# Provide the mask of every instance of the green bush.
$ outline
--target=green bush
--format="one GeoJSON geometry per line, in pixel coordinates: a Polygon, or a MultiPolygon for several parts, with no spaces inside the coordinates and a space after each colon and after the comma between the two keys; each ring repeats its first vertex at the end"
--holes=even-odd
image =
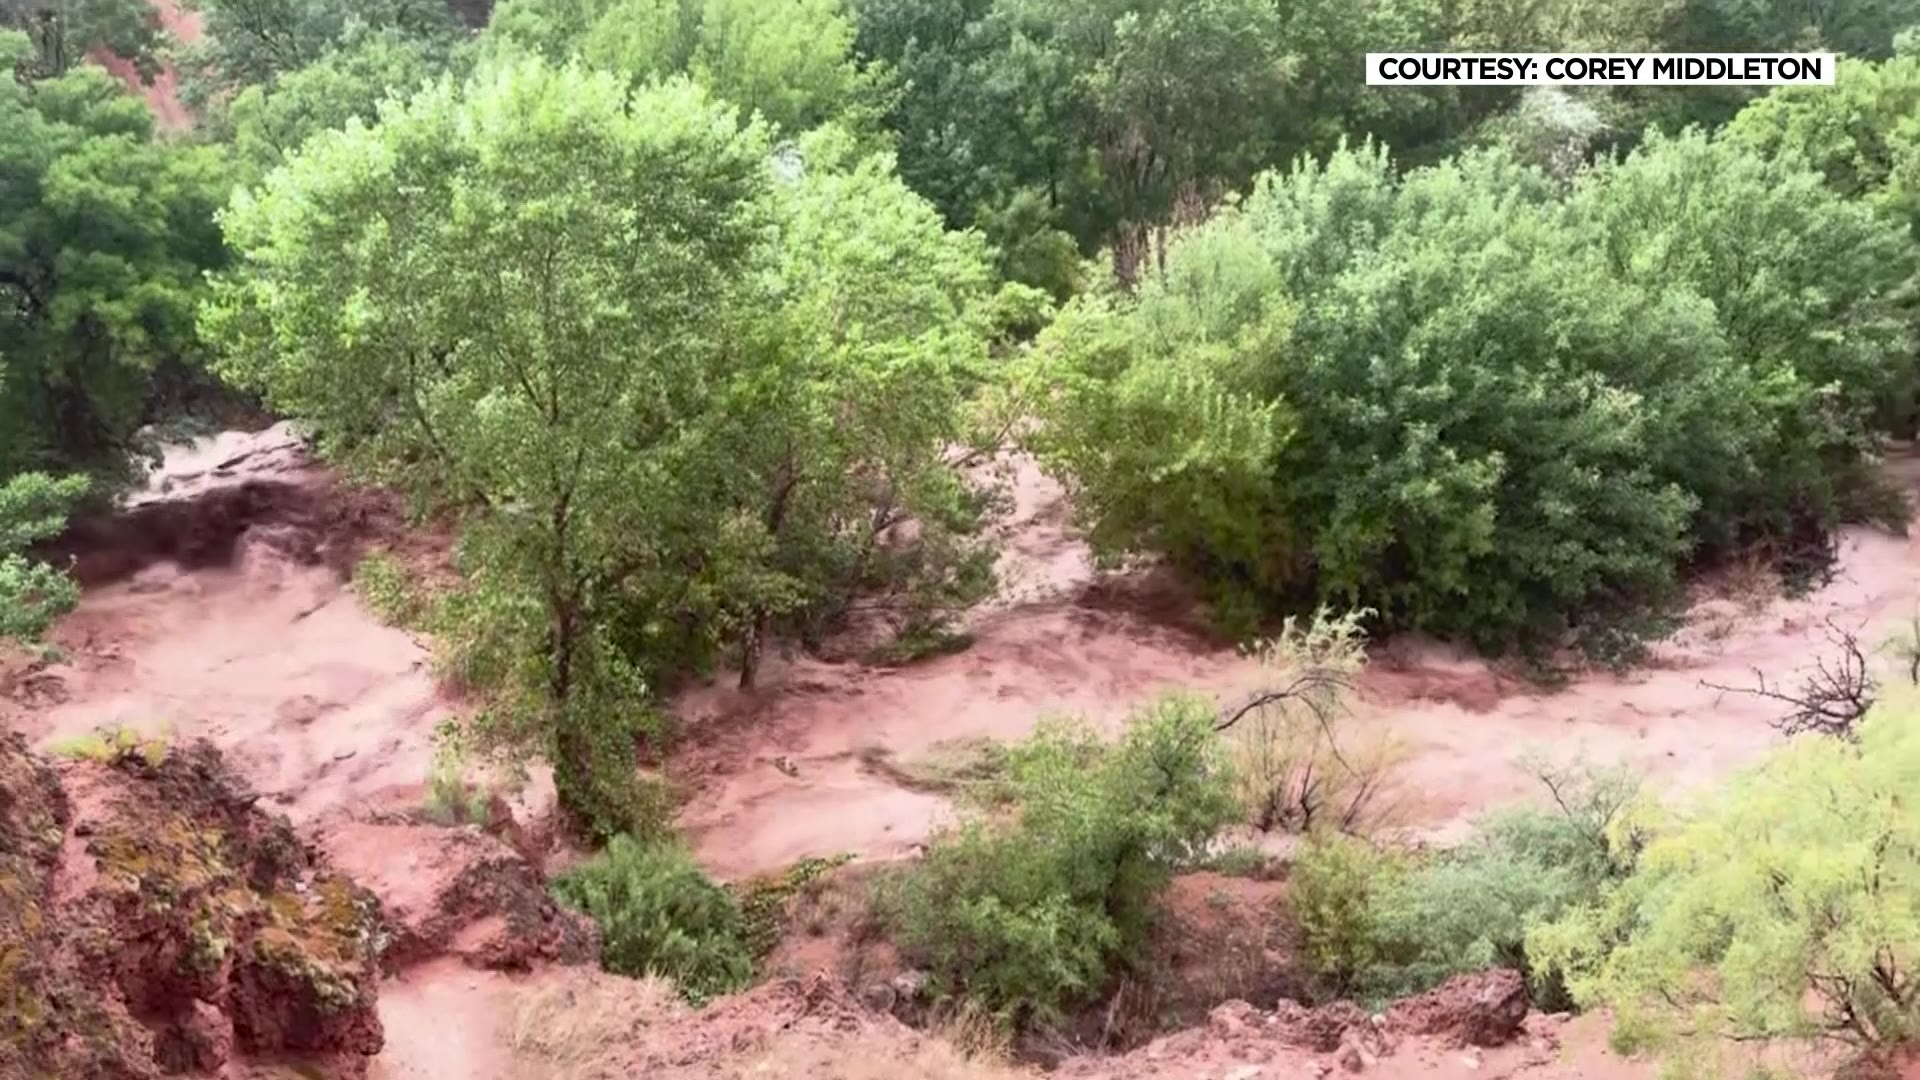
{"type": "Polygon", "coordinates": [[[1342,833],[1312,837],[1289,874],[1291,899],[1311,965],[1323,992],[1379,1002],[1419,993],[1458,975],[1500,966],[1533,974],[1536,1001],[1555,1007],[1569,1005],[1564,985],[1551,973],[1537,972],[1525,946],[1529,931],[1597,898],[1608,884],[1631,872],[1635,849],[1618,844],[1615,828],[1637,793],[1637,780],[1623,770],[1542,772],[1557,804],[1551,808],[1517,807],[1491,815],[1460,847],[1419,857],[1397,856],[1342,833]]]}
{"type": "Polygon", "coordinates": [[[1288,877],[1290,902],[1301,930],[1307,961],[1321,993],[1341,997],[1357,992],[1384,952],[1384,932],[1375,910],[1381,892],[1395,887],[1406,870],[1399,860],[1362,839],[1334,832],[1313,836],[1301,850],[1288,877]]]}
{"type": "Polygon", "coordinates": [[[753,963],[746,940],[746,925],[734,896],[707,877],[684,848],[667,843],[645,844],[621,834],[593,859],[556,877],[552,887],[557,898],[593,918],[601,933],[601,967],[626,976],[656,975],[671,979],[688,998],[697,1002],[744,987],[752,977],[753,963]]]}
{"type": "Polygon", "coordinates": [[[57,740],[46,748],[52,756],[76,760],[85,760],[110,764],[120,760],[137,756],[155,768],[165,761],[171,749],[168,738],[164,735],[149,737],[130,727],[102,728],[91,733],[57,740]]]}
{"type": "Polygon", "coordinates": [[[1057,1017],[1063,1007],[1099,992],[1116,965],[1137,952],[1149,930],[1153,904],[1177,868],[1200,859],[1217,830],[1236,814],[1208,700],[1176,695],[1160,699],[1135,713],[1121,742],[1108,746],[1083,725],[1052,720],[1007,755],[1012,807],[996,816],[980,813],[934,839],[924,860],[893,881],[881,900],[903,946],[929,969],[938,993],[961,999],[1011,1025],[1057,1017]]]}
{"type": "Polygon", "coordinates": [[[1633,775],[1616,769],[1548,777],[1561,803],[1553,808],[1518,807],[1496,813],[1464,845],[1425,860],[1372,895],[1370,915],[1380,943],[1374,967],[1361,979],[1367,996],[1384,999],[1409,995],[1434,987],[1453,976],[1497,966],[1513,968],[1533,976],[1535,1001],[1553,1009],[1571,1006],[1560,979],[1537,971],[1525,948],[1527,931],[1597,897],[1605,885],[1630,871],[1632,853],[1613,849],[1608,832],[1639,790],[1633,775]]]}
{"type": "Polygon", "coordinates": [[[1102,553],[1161,552],[1198,574],[1226,611],[1325,604],[1376,609],[1384,623],[1470,640],[1487,649],[1552,646],[1595,626],[1653,627],[1644,617],[1677,597],[1680,570],[1698,557],[1766,537],[1800,542],[1850,517],[1893,509],[1869,480],[1875,418],[1907,353],[1902,309],[1913,275],[1912,244],[1897,224],[1832,192],[1808,166],[1700,135],[1651,140],[1626,160],[1588,171],[1569,189],[1492,151],[1401,174],[1380,150],[1349,150],[1260,179],[1251,195],[1180,238],[1133,298],[1089,297],[1069,303],[1036,352],[1056,387],[1036,448],[1068,481],[1102,553]]]}
{"type": "Polygon", "coordinates": [[[410,627],[420,622],[426,613],[426,603],[403,565],[390,554],[381,552],[367,555],[354,566],[352,581],[354,590],[371,611],[387,624],[400,627],[410,627]]]}
{"type": "MultiPolygon", "coordinates": [[[[1920,825],[1912,790],[1920,764],[1920,699],[1910,687],[1887,692],[1857,729],[1859,741],[1806,736],[1792,741],[1681,816],[1633,818],[1632,823],[1652,832],[1630,875],[1527,937],[1529,954],[1564,975],[1578,1004],[1613,1009],[1625,1041],[1674,1051],[1679,1075],[1715,1075],[1716,1057],[1728,1048],[1779,1039],[1825,1038],[1864,1047],[1891,1047],[1920,1035],[1920,983],[1913,960],[1920,950],[1920,825]]],[[[1616,826],[1613,836],[1637,849],[1637,839],[1616,826]]]]}
{"type": "Polygon", "coordinates": [[[428,818],[438,824],[449,826],[464,824],[487,826],[491,818],[491,793],[484,785],[472,783],[466,778],[464,760],[457,754],[443,752],[437,756],[429,773],[427,791],[423,801],[423,810],[428,818]]]}
{"type": "Polygon", "coordinates": [[[28,558],[28,548],[55,536],[66,526],[68,510],[86,493],[89,483],[84,476],[51,477],[43,473],[28,472],[6,477],[0,484],[0,644],[10,640],[32,641],[45,632],[56,617],[71,609],[78,600],[78,587],[60,568],[28,558]]]}

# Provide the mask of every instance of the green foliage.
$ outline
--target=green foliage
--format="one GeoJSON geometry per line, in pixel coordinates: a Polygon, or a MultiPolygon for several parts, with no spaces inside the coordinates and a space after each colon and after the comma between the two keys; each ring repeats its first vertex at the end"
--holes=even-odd
{"type": "Polygon", "coordinates": [[[1132,299],[1078,299],[1042,340],[1057,390],[1038,449],[1068,477],[1100,550],[1165,552],[1242,606],[1310,601],[1377,608],[1385,623],[1471,639],[1486,648],[1556,643],[1571,629],[1640,614],[1674,596],[1678,569],[1691,558],[1763,536],[1799,539],[1886,505],[1868,481],[1873,416],[1908,347],[1900,315],[1913,270],[1906,241],[1868,208],[1836,198],[1809,169],[1699,135],[1652,142],[1625,160],[1589,173],[1569,193],[1499,154],[1475,154],[1396,177],[1382,151],[1350,151],[1261,180],[1252,196],[1184,236],[1132,299]]]}
{"type": "Polygon", "coordinates": [[[740,127],[684,83],[630,94],[611,77],[523,64],[483,74],[463,89],[444,79],[368,127],[355,124],[316,139],[258,189],[240,194],[222,222],[247,263],[206,310],[208,332],[227,349],[227,372],[319,426],[326,447],[355,465],[483,509],[461,548],[474,598],[447,617],[483,626],[500,678],[521,697],[503,707],[504,725],[553,753],[564,800],[603,834],[634,827],[618,812],[639,679],[588,615],[642,575],[676,564],[662,545],[686,525],[660,510],[694,502],[673,485],[701,483],[693,456],[713,434],[696,423],[729,359],[716,332],[761,223],[763,135],[740,127]]]}
{"type": "Polygon", "coordinates": [[[1710,139],[1697,133],[1671,140],[1656,137],[1625,160],[1597,170],[1577,186],[1567,206],[1570,227],[1584,232],[1617,276],[1646,290],[1688,291],[1711,303],[1733,363],[1715,387],[1723,415],[1713,441],[1733,435],[1726,421],[1742,413],[1751,417],[1744,441],[1745,472],[1700,461],[1705,446],[1682,456],[1678,478],[1702,503],[1692,526],[1700,544],[1717,548],[1744,534],[1787,535],[1798,529],[1826,530],[1843,518],[1877,516],[1904,528],[1905,506],[1890,508],[1861,469],[1877,446],[1874,421],[1893,388],[1911,368],[1910,305],[1916,252],[1910,240],[1868,206],[1838,198],[1800,160],[1758,157],[1733,138],[1710,139]]]}
{"type": "MultiPolygon", "coordinates": [[[[222,261],[221,244],[211,218],[220,172],[217,152],[154,142],[150,113],[118,80],[95,66],[56,67],[36,81],[9,78],[0,83],[0,333],[0,640],[37,636],[78,598],[73,584],[59,570],[30,559],[29,548],[58,534],[74,506],[87,495],[110,495],[134,474],[136,457],[150,449],[139,434],[155,406],[160,382],[193,367],[198,347],[191,320],[204,270],[222,261]]],[[[0,69],[13,70],[33,52],[26,35],[0,28],[0,69]]],[[[46,30],[80,9],[50,11],[46,30]]]]}
{"type": "Polygon", "coordinates": [[[1728,137],[1765,154],[1801,154],[1840,195],[1872,201],[1911,225],[1920,237],[1920,56],[1905,56],[1878,63],[1844,59],[1839,63],[1833,87],[1781,87],[1742,110],[1727,127],[1728,137]]]}
{"type": "Polygon", "coordinates": [[[171,748],[166,736],[148,737],[131,728],[117,727],[55,741],[46,748],[52,756],[110,764],[124,758],[139,757],[149,766],[156,767],[165,761],[171,748]]]}
{"type": "Polygon", "coordinates": [[[650,688],[733,651],[749,683],[762,650],[775,636],[820,634],[856,602],[911,618],[962,606],[990,585],[991,556],[977,541],[984,501],[945,455],[968,436],[968,401],[985,379],[998,311],[978,238],[952,233],[874,157],[831,128],[810,134],[774,161],[767,133],[682,79],[631,90],[620,77],[525,58],[483,70],[463,86],[446,77],[380,116],[316,138],[257,189],[241,193],[222,220],[245,265],[222,282],[204,324],[226,353],[225,372],[318,428],[325,449],[350,465],[465,507],[471,516],[459,553],[468,588],[435,614],[465,679],[499,691],[486,728],[502,741],[551,755],[564,801],[584,826],[603,835],[644,828],[630,789],[634,738],[654,728],[650,688]]]}
{"type": "Polygon", "coordinates": [[[904,88],[890,116],[903,148],[905,176],[939,203],[951,221],[989,226],[991,237],[1011,258],[1002,268],[1028,270],[1034,284],[1058,287],[1067,270],[1061,248],[1046,237],[1064,233],[1086,251],[1103,242],[1112,248],[1115,271],[1128,282],[1147,253],[1150,227],[1161,224],[1180,200],[1204,199],[1252,174],[1266,144],[1263,111],[1246,104],[1272,99],[1284,81],[1275,9],[1251,0],[1016,0],[956,6],[896,0],[861,7],[860,51],[897,69],[904,88]]]}
{"type": "Polygon", "coordinates": [[[1912,1037],[1920,1020],[1910,958],[1920,946],[1920,820],[1911,808],[1911,778],[1920,766],[1920,732],[1912,690],[1889,694],[1859,727],[1860,742],[1815,737],[1795,739],[1680,820],[1660,823],[1631,876],[1527,939],[1529,954],[1564,974],[1577,1002],[1615,1009],[1623,1031],[1640,1044],[1673,1051],[1674,1061],[1707,1075],[1718,1049],[1733,1040],[1824,1035],[1871,1046],[1890,1046],[1912,1037]]]}
{"type": "Polygon", "coordinates": [[[1200,858],[1214,834],[1234,813],[1208,701],[1171,695],[1137,711],[1120,743],[1109,746],[1082,725],[1051,721],[1010,752],[1008,767],[1014,807],[1004,816],[977,815],[934,839],[924,860],[903,874],[884,901],[904,946],[927,965],[939,990],[1012,1024],[1055,1018],[1063,1007],[1099,992],[1113,968],[1138,952],[1150,924],[1153,903],[1176,869],[1200,858]]]}
{"type": "Polygon", "coordinates": [[[491,793],[485,786],[467,780],[464,760],[460,755],[443,751],[436,756],[428,777],[427,789],[422,808],[428,819],[438,824],[448,826],[470,824],[484,827],[491,822],[491,793]]]}
{"type": "Polygon", "coordinates": [[[357,49],[367,35],[416,42],[435,48],[447,48],[458,31],[446,0],[196,0],[204,22],[204,35],[200,42],[184,50],[178,66],[183,73],[183,99],[198,110],[218,102],[222,95],[265,84],[320,61],[337,48],[357,49]]]}
{"type": "Polygon", "coordinates": [[[856,66],[850,54],[854,31],[840,0],[689,0],[507,0],[497,7],[482,44],[483,51],[499,55],[525,50],[560,63],[572,57],[635,80],[687,74],[717,97],[757,115],[792,136],[832,121],[854,128],[869,127],[881,87],[876,77],[856,66]]]}
{"type": "Polygon", "coordinates": [[[684,995],[695,1002],[744,988],[754,972],[740,907],[728,891],[709,879],[684,849],[669,843],[648,844],[620,834],[592,859],[557,876],[551,888],[558,899],[590,916],[601,929],[601,966],[611,972],[634,977],[653,975],[671,979],[684,995]]]}
{"type": "MultiPolygon", "coordinates": [[[[1737,114],[1726,130],[1729,139],[1768,155],[1786,155],[1803,159],[1822,174],[1830,188],[1849,200],[1860,200],[1907,227],[1912,237],[1920,241],[1920,56],[1903,56],[1878,63],[1843,59],[1827,93],[1810,93],[1808,88],[1782,88],[1757,100],[1737,114]]],[[[1883,420],[1896,431],[1910,436],[1920,422],[1920,377],[1910,356],[1895,369],[1883,420]]],[[[1909,325],[1920,321],[1909,309],[1909,325]]]]}
{"type": "Polygon", "coordinates": [[[394,29],[364,34],[302,67],[281,73],[271,81],[247,85],[203,120],[202,128],[231,142],[235,158],[248,173],[247,179],[255,181],[316,133],[342,128],[351,117],[368,124],[377,119],[377,105],[391,95],[402,96],[423,84],[446,65],[445,47],[433,41],[407,37],[394,29]]]}
{"type": "Polygon", "coordinates": [[[68,509],[88,490],[86,478],[74,475],[55,479],[41,473],[22,473],[10,477],[0,484],[0,644],[12,640],[31,640],[44,633],[53,619],[71,608],[77,600],[76,585],[57,568],[29,558],[27,551],[32,544],[52,538],[64,528],[68,509]]]}
{"type": "Polygon", "coordinates": [[[354,567],[352,583],[355,591],[366,605],[387,624],[402,627],[415,624],[423,616],[423,601],[406,569],[396,558],[384,553],[374,553],[365,557],[354,567]]]}
{"type": "MultiPolygon", "coordinates": [[[[222,262],[220,236],[210,217],[220,191],[219,155],[211,149],[154,142],[151,114],[118,80],[97,67],[85,66],[29,84],[9,79],[0,84],[0,307],[8,316],[0,321],[0,479],[22,470],[83,471],[123,479],[148,405],[156,367],[192,362],[197,349],[192,316],[204,271],[222,262]]],[[[10,68],[27,47],[24,36],[0,30],[0,68],[10,68]]]]}
{"type": "Polygon", "coordinates": [[[750,955],[757,962],[762,961],[776,949],[787,931],[790,912],[794,898],[839,868],[853,861],[855,855],[847,853],[833,857],[804,859],[778,873],[757,878],[736,889],[744,927],[742,935],[750,955]]]}
{"type": "Polygon", "coordinates": [[[1537,966],[1528,952],[1528,933],[1601,896],[1603,891],[1632,871],[1640,839],[1629,827],[1638,781],[1622,770],[1544,770],[1541,776],[1555,800],[1552,808],[1516,807],[1494,813],[1461,846],[1415,857],[1378,849],[1362,838],[1332,832],[1313,835],[1288,874],[1290,902],[1301,928],[1308,960],[1325,993],[1382,1002],[1421,993],[1454,976],[1502,966],[1533,975],[1535,999],[1545,1007],[1564,1007],[1568,997],[1555,972],[1537,966]]]}
{"type": "Polygon", "coordinates": [[[1400,860],[1363,839],[1336,832],[1317,833],[1299,852],[1288,876],[1290,905],[1302,932],[1303,947],[1311,973],[1326,994],[1343,997],[1359,991],[1363,980],[1382,959],[1385,933],[1375,909],[1383,892],[1398,887],[1406,870],[1400,860]]]}
{"type": "Polygon", "coordinates": [[[1528,931],[1596,898],[1604,887],[1632,870],[1633,848],[1616,849],[1608,837],[1616,821],[1624,820],[1640,785],[1624,770],[1585,770],[1543,774],[1557,803],[1551,808],[1518,807],[1496,812],[1478,826],[1468,842],[1419,862],[1372,894],[1369,916],[1378,941],[1373,965],[1361,978],[1367,996],[1386,1000],[1418,993],[1458,975],[1500,966],[1535,974],[1535,1000],[1550,1009],[1566,1006],[1566,992],[1555,977],[1538,974],[1525,948],[1528,931]]]}
{"type": "Polygon", "coordinates": [[[32,46],[27,65],[14,70],[23,77],[42,78],[61,75],[84,62],[90,50],[100,49],[129,61],[144,78],[151,79],[158,69],[158,53],[164,39],[150,6],[142,0],[0,0],[0,30],[17,30],[29,38],[32,46]]]}

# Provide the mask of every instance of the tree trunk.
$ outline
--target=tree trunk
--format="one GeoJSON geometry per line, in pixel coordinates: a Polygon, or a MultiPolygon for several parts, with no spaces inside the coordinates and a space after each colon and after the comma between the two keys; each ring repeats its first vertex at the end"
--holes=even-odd
{"type": "Polygon", "coordinates": [[[1132,223],[1122,223],[1114,232],[1112,244],[1113,269],[1117,283],[1129,294],[1137,289],[1139,272],[1146,242],[1145,229],[1132,223]]]}
{"type": "Polygon", "coordinates": [[[756,611],[750,623],[742,644],[740,673],[737,687],[743,690],[752,689],[755,684],[767,619],[764,611],[756,611]]]}
{"type": "MultiPolygon", "coordinates": [[[[798,478],[793,449],[789,444],[787,456],[780,469],[779,478],[772,489],[764,522],[768,535],[774,539],[776,552],[798,478]]],[[[755,606],[742,646],[741,667],[738,685],[743,691],[754,686],[761,653],[768,628],[768,616],[765,609],[755,606]]]]}
{"type": "Polygon", "coordinates": [[[596,817],[593,794],[594,778],[594,755],[592,735],[581,727],[581,719],[571,707],[574,689],[576,648],[579,630],[577,606],[565,597],[551,596],[548,601],[551,615],[548,644],[550,667],[547,695],[554,731],[553,763],[556,789],[563,813],[578,826],[591,831],[596,817]]]}

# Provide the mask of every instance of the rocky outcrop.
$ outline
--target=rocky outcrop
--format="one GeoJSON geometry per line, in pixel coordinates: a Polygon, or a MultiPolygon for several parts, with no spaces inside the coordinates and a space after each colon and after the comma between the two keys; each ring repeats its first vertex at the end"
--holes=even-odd
{"type": "Polygon", "coordinates": [[[320,841],[334,864],[379,897],[392,935],[382,962],[392,971],[438,955],[454,954],[476,968],[520,970],[539,962],[590,963],[598,956],[597,932],[589,919],[555,904],[539,871],[509,845],[471,826],[451,829],[427,825],[351,823],[328,829],[320,841]]]}
{"type": "Polygon", "coordinates": [[[331,1077],[359,1078],[384,1041],[374,1005],[381,934],[378,901],[322,863],[283,819],[262,812],[208,743],[175,749],[152,743],[102,743],[91,760],[44,762],[15,736],[0,737],[0,987],[0,1075],[146,1078],[179,1071],[218,1072],[239,1055],[300,1061],[331,1077]]]}

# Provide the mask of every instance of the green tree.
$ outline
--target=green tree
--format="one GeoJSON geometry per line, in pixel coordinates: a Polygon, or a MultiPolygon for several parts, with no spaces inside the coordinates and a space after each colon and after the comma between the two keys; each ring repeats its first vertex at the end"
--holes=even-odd
{"type": "Polygon", "coordinates": [[[208,333],[226,349],[225,370],[288,411],[318,423],[328,449],[380,475],[423,482],[482,511],[465,540],[473,594],[468,611],[498,642],[521,700],[503,725],[551,754],[564,804],[589,826],[611,834],[633,825],[630,749],[642,688],[595,618],[641,575],[698,575],[692,539],[724,530],[713,494],[699,491],[716,433],[715,392],[731,367],[724,319],[763,223],[765,132],[740,125],[684,81],[631,94],[615,77],[525,63],[484,72],[463,88],[444,78],[369,127],[356,123],[317,138],[258,190],[240,194],[221,220],[244,263],[205,312],[208,333]]]}
{"type": "Polygon", "coordinates": [[[903,174],[956,224],[979,225],[1006,256],[1002,268],[1063,295],[1071,286],[1073,254],[1108,245],[1117,277],[1131,284],[1157,230],[1180,214],[1193,215],[1263,165],[1287,76],[1274,6],[1249,0],[1013,0],[954,6],[887,0],[860,8],[860,53],[898,73],[902,89],[887,116],[903,148],[903,174]]]}
{"type": "Polygon", "coordinates": [[[747,681],[769,632],[815,627],[857,600],[910,612],[955,603],[984,582],[985,560],[969,537],[979,503],[943,452],[967,434],[962,407],[984,377],[996,307],[977,239],[946,234],[932,211],[892,178],[887,159],[857,156],[842,137],[824,132],[775,157],[767,133],[682,78],[632,91],[619,76],[524,59],[479,73],[462,89],[446,78],[380,118],[317,137],[222,219],[245,262],[206,310],[207,331],[227,350],[226,370],[318,427],[329,450],[377,474],[423,484],[473,511],[464,545],[470,588],[441,615],[470,675],[520,688],[519,707],[497,714],[501,733],[552,754],[567,806],[601,832],[630,828],[631,739],[647,719],[647,688],[736,649],[747,681]]]}
{"type": "MultiPolygon", "coordinates": [[[[1728,126],[1728,137],[1768,155],[1788,154],[1802,157],[1825,177],[1830,188],[1846,198],[1864,200],[1907,227],[1914,240],[1920,243],[1920,55],[1904,55],[1879,63],[1842,60],[1833,87],[1819,87],[1827,93],[1810,93],[1808,88],[1783,88],[1758,99],[1740,112],[1728,126]]],[[[1920,375],[1911,359],[1898,370],[1885,415],[1887,426],[1910,437],[1920,423],[1920,375]]],[[[1908,321],[1920,325],[1920,312],[1915,312],[1908,321]]]]}
{"type": "Polygon", "coordinates": [[[198,111],[216,103],[222,95],[250,86],[269,83],[278,76],[304,68],[364,34],[389,33],[442,47],[450,43],[458,28],[444,0],[196,0],[206,22],[204,38],[184,52],[179,65],[183,75],[183,97],[198,111]]]}
{"type": "Polygon", "coordinates": [[[1498,154],[1475,154],[1397,177],[1382,151],[1350,152],[1262,179],[1249,199],[1183,236],[1133,298],[1077,300],[1041,341],[1056,386],[1036,447],[1068,477],[1100,551],[1162,551],[1199,573],[1225,611],[1313,602],[1376,608],[1387,623],[1473,639],[1488,648],[1560,641],[1568,629],[1626,626],[1673,594],[1680,565],[1697,553],[1765,535],[1797,538],[1869,512],[1895,517],[1870,478],[1873,412],[1905,347],[1899,308],[1912,268],[1901,237],[1865,207],[1839,200],[1808,170],[1698,136],[1658,144],[1589,176],[1571,192],[1498,154]]]}
{"type": "Polygon", "coordinates": [[[1906,223],[1920,240],[1920,56],[1902,56],[1878,63],[1842,59],[1832,87],[1784,87],[1767,94],[1741,111],[1728,126],[1728,137],[1768,154],[1792,153],[1804,156],[1840,195],[1871,201],[1906,223]]]}
{"type": "Polygon", "coordinates": [[[1170,695],[1137,710],[1118,744],[1108,745],[1080,724],[1051,720],[1009,754],[1010,785],[1018,815],[1005,820],[976,817],[932,840],[925,861],[906,872],[886,899],[905,947],[929,966],[938,991],[970,1000],[1007,1023],[1056,1019],[1061,1008],[1100,991],[1108,974],[1143,947],[1154,903],[1175,870],[1200,856],[1217,831],[1234,816],[1235,804],[1214,727],[1214,706],[1204,698],[1170,695]]]}
{"type": "MultiPolygon", "coordinates": [[[[224,252],[212,215],[224,179],[219,154],[210,148],[155,142],[149,110],[116,79],[96,67],[83,67],[27,85],[9,79],[0,88],[0,311],[0,353],[6,369],[0,384],[0,479],[29,469],[58,473],[76,469],[119,478],[136,450],[135,430],[147,420],[155,370],[192,365],[198,348],[192,320],[204,271],[220,264],[224,252]]],[[[30,49],[23,35],[0,31],[0,67],[7,67],[30,49]]]]}
{"type": "Polygon", "coordinates": [[[969,605],[989,588],[994,554],[978,538],[987,492],[964,482],[954,467],[972,436],[966,424],[972,392],[992,377],[988,346],[998,332],[986,250],[976,235],[946,232],[936,212],[895,177],[890,155],[861,155],[850,137],[833,129],[803,138],[784,160],[774,202],[778,245],[768,253],[768,294],[744,346],[757,352],[749,369],[725,388],[724,409],[741,420],[723,457],[751,515],[752,533],[739,536],[756,553],[750,586],[736,597],[743,636],[742,684],[751,684],[760,648],[771,629],[783,628],[809,638],[853,607],[891,614],[904,629],[969,605]],[[909,521],[915,533],[910,543],[898,535],[909,521]]]}
{"type": "Polygon", "coordinates": [[[1737,383],[1725,391],[1727,401],[1748,401],[1755,426],[1748,434],[1752,462],[1767,474],[1764,485],[1751,475],[1737,484],[1707,487],[1702,474],[1687,486],[1703,501],[1693,527],[1700,542],[1714,548],[1756,534],[1783,536],[1828,530],[1844,519],[1874,517],[1904,529],[1907,507],[1868,469],[1891,398],[1912,384],[1911,323],[1916,250],[1910,238],[1863,202],[1840,198],[1801,159],[1758,155],[1736,136],[1713,138],[1697,132],[1677,138],[1654,137],[1622,161],[1609,163],[1585,176],[1568,201],[1568,225],[1602,253],[1616,276],[1649,290],[1687,289],[1710,302],[1732,353],[1737,383]]]}
{"type": "Polygon", "coordinates": [[[759,0],[507,0],[495,11],[484,48],[496,55],[503,50],[528,50],[560,63],[571,57],[638,80],[674,74],[689,74],[716,96],[762,117],[791,136],[833,120],[859,131],[869,127],[880,84],[855,64],[851,54],[854,29],[839,0],[807,0],[799,5],[759,0]]]}
{"type": "Polygon", "coordinates": [[[1003,0],[992,12],[1009,46],[990,58],[987,75],[1002,92],[1021,95],[1019,133],[1037,137],[1043,127],[1063,121],[1068,140],[1047,164],[1054,173],[1089,161],[1096,167],[1103,241],[1111,247],[1116,279],[1130,287],[1150,252],[1151,230],[1167,223],[1178,207],[1202,207],[1247,178],[1264,162],[1266,124],[1260,102],[1270,109],[1284,89],[1284,73],[1276,40],[1279,28],[1274,6],[1250,0],[1003,0]]]}
{"type": "Polygon", "coordinates": [[[351,117],[369,124],[377,119],[377,105],[390,95],[404,97],[446,66],[445,49],[389,30],[364,35],[304,67],[281,74],[270,82],[247,86],[203,121],[203,130],[231,142],[236,159],[255,181],[310,137],[322,131],[344,127],[351,117]]]}
{"type": "Polygon", "coordinates": [[[1920,764],[1920,735],[1912,692],[1889,695],[1859,727],[1860,742],[1814,737],[1797,738],[1682,819],[1662,824],[1631,877],[1607,890],[1601,899],[1528,936],[1528,952],[1564,972],[1577,1002],[1616,1010],[1622,1040],[1674,1051],[1674,1064],[1706,1076],[1729,1041],[1830,1035],[1865,1046],[1891,1046],[1913,1036],[1920,1022],[1920,987],[1914,983],[1913,960],[1920,945],[1920,826],[1909,797],[1912,776],[1920,764]]]}
{"type": "Polygon", "coordinates": [[[15,69],[38,78],[61,75],[83,62],[89,50],[100,49],[129,60],[149,80],[158,70],[157,51],[164,39],[155,10],[142,0],[0,0],[0,30],[14,30],[26,34],[33,46],[26,68],[15,69]]]}
{"type": "MultiPolygon", "coordinates": [[[[135,432],[152,416],[157,374],[192,368],[198,352],[192,317],[203,271],[219,264],[224,253],[211,217],[221,175],[218,155],[210,149],[155,143],[151,113],[116,79],[98,68],[81,66],[28,81],[10,78],[0,84],[0,501],[0,640],[35,637],[76,600],[76,588],[58,569],[30,559],[31,547],[58,534],[70,509],[91,489],[106,494],[128,478],[143,447],[135,432]]],[[[35,51],[23,33],[0,29],[0,69],[13,69],[35,51]]]]}

